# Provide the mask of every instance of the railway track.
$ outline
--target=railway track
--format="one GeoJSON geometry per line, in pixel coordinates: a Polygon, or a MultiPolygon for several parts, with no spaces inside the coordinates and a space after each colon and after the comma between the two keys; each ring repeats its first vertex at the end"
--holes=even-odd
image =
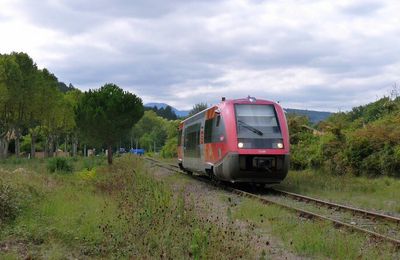
{"type": "MultiPolygon", "coordinates": [[[[258,193],[250,192],[240,188],[240,189],[227,185],[219,185],[217,186],[241,196],[257,200],[264,204],[273,204],[297,213],[302,217],[332,222],[335,227],[342,227],[351,230],[364,233],[378,240],[390,242],[398,248],[400,248],[400,218],[379,213],[339,204],[326,201],[298,194],[276,189],[265,190],[268,192],[258,193]]],[[[186,174],[185,172],[180,170],[178,166],[161,162],[151,158],[144,158],[153,164],[159,167],[165,168],[169,170],[186,174]]],[[[191,177],[204,182],[210,183],[213,181],[194,175],[191,177]]]]}

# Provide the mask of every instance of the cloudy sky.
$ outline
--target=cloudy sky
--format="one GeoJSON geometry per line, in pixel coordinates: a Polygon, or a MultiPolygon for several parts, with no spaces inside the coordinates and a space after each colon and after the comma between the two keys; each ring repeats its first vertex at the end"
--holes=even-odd
{"type": "Polygon", "coordinates": [[[368,0],[350,1],[284,0],[280,1],[244,0],[221,1],[217,0],[196,1],[192,0],[135,0],[94,1],[62,0],[43,1],[0,0],[0,54],[15,51],[26,51],[36,62],[40,68],[46,67],[65,83],[70,83],[83,90],[99,87],[105,83],[112,82],[142,97],[145,102],[165,102],[179,109],[189,109],[194,103],[202,101],[214,104],[223,96],[235,98],[251,95],[257,97],[280,101],[285,107],[334,111],[347,110],[354,106],[367,103],[389,93],[393,85],[400,82],[400,1],[380,1],[368,0]]]}

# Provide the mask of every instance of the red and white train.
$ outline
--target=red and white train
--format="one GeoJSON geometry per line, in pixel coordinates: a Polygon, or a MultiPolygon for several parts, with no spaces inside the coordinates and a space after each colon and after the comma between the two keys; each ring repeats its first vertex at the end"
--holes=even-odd
{"type": "Polygon", "coordinates": [[[286,176],[289,168],[290,152],[290,147],[288,129],[285,114],[281,106],[275,102],[248,97],[243,99],[228,100],[222,99],[221,103],[198,113],[182,121],[179,126],[178,153],[178,162],[180,167],[189,172],[203,173],[222,181],[256,183],[280,183],[286,176]]]}

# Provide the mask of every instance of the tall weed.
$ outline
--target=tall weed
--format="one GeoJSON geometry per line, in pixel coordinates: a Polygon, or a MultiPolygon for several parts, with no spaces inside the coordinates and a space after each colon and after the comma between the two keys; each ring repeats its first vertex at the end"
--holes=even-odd
{"type": "Polygon", "coordinates": [[[66,158],[62,157],[54,157],[56,158],[52,158],[48,159],[47,164],[47,169],[52,173],[56,172],[65,173],[70,173],[73,171],[73,167],[71,161],[66,158]]]}

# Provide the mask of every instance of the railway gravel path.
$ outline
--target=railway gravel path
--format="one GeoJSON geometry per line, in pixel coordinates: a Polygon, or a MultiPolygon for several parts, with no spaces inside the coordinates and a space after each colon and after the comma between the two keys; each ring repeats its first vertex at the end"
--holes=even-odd
{"type": "MultiPolygon", "coordinates": [[[[240,203],[244,198],[235,195],[230,192],[205,182],[201,182],[189,177],[178,175],[174,172],[165,168],[166,165],[153,161],[151,164],[152,169],[150,172],[156,178],[169,183],[172,188],[177,191],[184,191],[186,199],[194,202],[196,213],[201,217],[218,224],[220,226],[233,225],[235,230],[247,239],[251,240],[252,250],[256,259],[265,254],[266,259],[309,259],[305,257],[297,255],[293,252],[286,249],[281,241],[275,237],[271,235],[269,231],[256,226],[248,222],[236,220],[232,221],[229,216],[229,209],[240,203]]],[[[177,170],[176,167],[170,165],[170,169],[177,170]]]]}

